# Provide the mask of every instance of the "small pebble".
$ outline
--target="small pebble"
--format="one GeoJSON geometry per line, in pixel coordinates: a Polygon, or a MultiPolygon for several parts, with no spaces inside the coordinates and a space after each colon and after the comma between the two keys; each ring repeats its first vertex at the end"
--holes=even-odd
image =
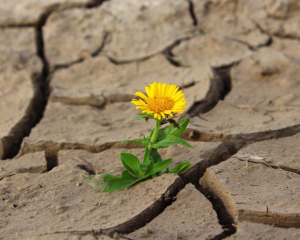
{"type": "Polygon", "coordinates": [[[156,197],[151,197],[151,199],[150,197],[151,201],[155,201],[156,199],[156,197]]]}
{"type": "Polygon", "coordinates": [[[119,235],[116,231],[113,235],[113,239],[119,239],[119,235]]]}
{"type": "Polygon", "coordinates": [[[82,183],[78,182],[76,184],[77,188],[78,187],[82,185],[82,183]]]}
{"type": "Polygon", "coordinates": [[[178,239],[183,239],[183,237],[182,233],[179,233],[178,231],[177,235],[177,239],[180,240],[178,239]]]}
{"type": "Polygon", "coordinates": [[[149,235],[148,233],[144,231],[140,231],[139,236],[141,238],[146,238],[150,237],[150,233],[149,235]]]}
{"type": "Polygon", "coordinates": [[[64,211],[68,208],[65,206],[60,205],[56,207],[55,210],[56,214],[60,214],[64,212],[66,212],[64,211]]]}

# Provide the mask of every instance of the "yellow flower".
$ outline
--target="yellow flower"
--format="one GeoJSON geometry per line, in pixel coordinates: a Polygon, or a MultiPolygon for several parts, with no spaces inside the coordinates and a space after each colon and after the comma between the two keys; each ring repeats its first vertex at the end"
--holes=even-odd
{"type": "Polygon", "coordinates": [[[173,117],[173,113],[183,113],[186,103],[183,91],[178,91],[179,87],[173,84],[169,85],[165,83],[158,83],[154,82],[153,84],[149,84],[150,87],[145,87],[146,92],[147,96],[141,92],[136,92],[135,95],[143,99],[131,99],[133,104],[137,105],[136,109],[141,109],[143,114],[144,113],[150,114],[154,113],[154,118],[160,120],[166,118],[166,115],[173,117]]]}

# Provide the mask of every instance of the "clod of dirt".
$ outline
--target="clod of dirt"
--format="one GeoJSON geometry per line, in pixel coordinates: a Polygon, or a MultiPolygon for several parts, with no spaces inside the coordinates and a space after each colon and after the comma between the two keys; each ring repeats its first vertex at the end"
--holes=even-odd
{"type": "MultiPolygon", "coordinates": [[[[300,141],[300,133],[296,134],[296,135],[279,139],[274,139],[257,143],[252,144],[239,151],[238,154],[235,155],[238,159],[251,162],[259,163],[276,168],[281,169],[292,172],[299,173],[300,175],[300,166],[299,157],[300,155],[298,150],[300,147],[299,145],[300,141]]],[[[289,174],[287,171],[287,176],[289,174]]]]}
{"type": "MultiPolygon", "coordinates": [[[[41,74],[42,68],[42,64],[39,58],[32,52],[30,52],[30,45],[28,51],[18,52],[10,48],[16,47],[17,50],[24,50],[26,42],[20,41],[20,43],[5,45],[0,50],[0,80],[1,90],[0,95],[1,99],[0,106],[0,120],[1,124],[0,135],[0,159],[12,157],[17,153],[23,137],[29,134],[30,128],[35,122],[37,113],[32,111],[32,107],[38,109],[37,104],[33,99],[35,95],[38,97],[38,93],[34,85],[35,77],[37,77],[41,74]]],[[[24,35],[31,32],[23,31],[24,35]]]]}
{"type": "Polygon", "coordinates": [[[300,227],[299,222],[300,217],[299,194],[298,188],[300,183],[300,178],[299,174],[278,169],[274,169],[266,165],[258,164],[247,161],[242,161],[233,158],[207,169],[205,174],[200,181],[201,186],[214,194],[222,201],[235,222],[240,221],[248,221],[262,223],[284,227],[300,227]]]}
{"type": "Polygon", "coordinates": [[[42,173],[46,171],[46,167],[47,165],[44,152],[38,152],[34,153],[31,153],[23,155],[22,157],[9,160],[1,161],[0,166],[0,179],[19,173],[42,173]]]}
{"type": "Polygon", "coordinates": [[[36,0],[32,0],[16,1],[18,0],[11,1],[1,0],[0,3],[1,6],[0,11],[0,26],[17,26],[36,25],[40,22],[44,15],[52,11],[75,7],[81,7],[86,6],[92,4],[96,4],[97,0],[78,0],[74,1],[58,0],[42,1],[36,0]]]}
{"type": "Polygon", "coordinates": [[[240,2],[242,1],[225,1],[219,0],[215,1],[201,0],[193,0],[195,8],[195,14],[198,20],[200,29],[206,33],[208,33],[225,36],[239,41],[248,45],[249,47],[254,48],[265,45],[270,41],[270,37],[266,33],[262,32],[258,26],[252,21],[251,17],[244,13],[246,10],[240,2]]]}
{"type": "Polygon", "coordinates": [[[0,28],[0,46],[5,46],[12,50],[12,51],[19,52],[28,52],[35,53],[36,49],[35,42],[35,37],[34,28],[32,27],[26,27],[22,28],[0,28]]]}
{"type": "Polygon", "coordinates": [[[105,235],[98,235],[96,236],[91,233],[92,234],[81,234],[80,231],[79,232],[69,233],[48,233],[42,234],[38,236],[33,236],[22,238],[24,240],[41,240],[39,239],[48,240],[67,239],[86,240],[111,240],[111,238],[105,235]]]}
{"type": "Polygon", "coordinates": [[[181,60],[178,64],[185,66],[195,65],[201,63],[207,63],[213,67],[222,67],[226,66],[231,65],[252,54],[247,45],[241,43],[235,40],[219,35],[206,34],[204,35],[199,35],[193,38],[188,41],[183,41],[177,46],[172,50],[172,54],[181,60]]]}
{"type": "Polygon", "coordinates": [[[218,219],[215,212],[212,208],[211,203],[197,190],[190,183],[182,190],[179,193],[176,197],[176,201],[165,209],[166,210],[145,226],[147,229],[151,229],[151,233],[144,232],[143,229],[139,229],[127,236],[131,238],[138,239],[144,237],[150,237],[153,239],[204,239],[209,239],[222,232],[222,228],[218,223],[218,219]]]}
{"type": "Polygon", "coordinates": [[[247,222],[240,222],[237,226],[237,232],[226,239],[230,240],[247,239],[281,239],[298,240],[300,237],[300,229],[291,228],[285,229],[287,228],[281,228],[262,224],[247,222]]]}
{"type": "Polygon", "coordinates": [[[135,155],[141,160],[143,156],[142,149],[111,149],[103,152],[97,153],[91,153],[86,151],[80,150],[73,150],[59,151],[58,158],[58,165],[80,166],[78,167],[85,170],[91,174],[108,174],[119,175],[124,169],[119,156],[119,152],[127,152],[131,153],[135,155]]]}
{"type": "Polygon", "coordinates": [[[230,105],[226,103],[226,99],[225,101],[220,101],[214,109],[207,113],[203,115],[206,121],[201,118],[197,117],[191,118],[189,128],[197,130],[201,132],[208,132],[230,134],[236,134],[241,132],[245,133],[262,131],[266,128],[264,123],[271,121],[270,117],[264,114],[264,111],[259,111],[252,109],[240,109],[230,105]]]}
{"type": "MultiPolygon", "coordinates": [[[[259,24],[262,29],[267,32],[281,37],[296,38],[300,38],[300,30],[298,25],[300,20],[299,12],[298,12],[300,5],[300,1],[287,1],[273,0],[269,0],[264,2],[265,7],[261,8],[256,8],[253,12],[251,17],[255,22],[259,24]]],[[[246,5],[256,5],[255,1],[247,1],[246,5]]]]}
{"type": "Polygon", "coordinates": [[[233,88],[231,93],[226,97],[226,102],[241,108],[254,107],[260,109],[283,111],[297,110],[297,106],[300,102],[300,98],[298,93],[300,89],[300,79],[299,75],[300,71],[300,62],[299,64],[288,57],[283,53],[270,48],[263,48],[261,49],[242,61],[239,65],[232,68],[232,79],[234,88],[233,88]],[[289,95],[292,96],[289,100],[285,97],[289,95]]]}
{"type": "Polygon", "coordinates": [[[279,38],[274,36],[273,39],[271,47],[272,48],[276,49],[278,51],[282,52],[288,56],[295,59],[296,61],[300,62],[300,41],[297,39],[279,38]]]}

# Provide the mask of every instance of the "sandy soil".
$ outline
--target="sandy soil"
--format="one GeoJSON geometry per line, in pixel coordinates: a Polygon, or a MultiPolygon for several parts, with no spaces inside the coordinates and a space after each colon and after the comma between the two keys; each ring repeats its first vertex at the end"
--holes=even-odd
{"type": "Polygon", "coordinates": [[[231,1],[215,0],[109,0],[38,0],[0,0],[0,155],[0,239],[165,239],[300,239],[300,233],[300,93],[300,0],[235,0],[231,1]],[[179,85],[186,95],[188,110],[179,118],[190,117],[190,123],[182,137],[196,148],[191,150],[181,146],[159,150],[164,158],[173,157],[171,168],[182,162],[191,161],[192,167],[181,175],[169,174],[141,183],[120,192],[102,193],[83,182],[82,175],[102,173],[121,174],[123,167],[119,159],[119,152],[130,152],[142,158],[142,149],[134,144],[120,144],[124,139],[139,139],[153,129],[154,123],[132,120],[138,112],[130,102],[134,93],[155,81],[179,85]]]}

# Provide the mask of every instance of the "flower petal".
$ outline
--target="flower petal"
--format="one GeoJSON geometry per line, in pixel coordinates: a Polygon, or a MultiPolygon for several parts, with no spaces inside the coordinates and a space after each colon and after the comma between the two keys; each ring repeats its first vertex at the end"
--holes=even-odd
{"type": "Polygon", "coordinates": [[[162,96],[162,85],[160,81],[158,84],[158,96],[162,96]]]}
{"type": "Polygon", "coordinates": [[[146,102],[148,99],[148,98],[144,93],[140,92],[136,92],[134,95],[138,96],[145,100],[146,102]]]}
{"type": "Polygon", "coordinates": [[[167,87],[167,85],[165,82],[162,86],[162,96],[165,96],[167,87]]]}
{"type": "Polygon", "coordinates": [[[145,87],[146,93],[147,94],[149,98],[153,98],[153,93],[152,95],[151,87],[145,87]]]}

